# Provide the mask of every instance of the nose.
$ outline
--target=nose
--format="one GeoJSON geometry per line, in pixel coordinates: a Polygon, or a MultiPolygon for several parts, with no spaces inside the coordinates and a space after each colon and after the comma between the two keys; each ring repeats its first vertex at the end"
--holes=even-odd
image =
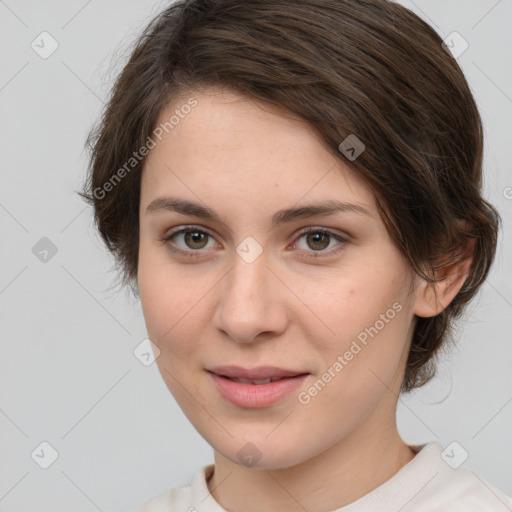
{"type": "Polygon", "coordinates": [[[249,263],[237,254],[234,257],[234,267],[219,284],[218,291],[218,299],[213,321],[214,327],[235,341],[241,343],[249,343],[265,337],[278,336],[285,331],[288,320],[285,304],[285,287],[269,266],[265,251],[254,261],[249,263]]]}

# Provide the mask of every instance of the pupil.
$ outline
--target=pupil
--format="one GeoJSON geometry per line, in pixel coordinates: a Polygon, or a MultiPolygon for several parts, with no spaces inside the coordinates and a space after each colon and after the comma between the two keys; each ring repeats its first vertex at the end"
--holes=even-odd
{"type": "Polygon", "coordinates": [[[316,249],[322,249],[328,246],[328,240],[329,236],[323,233],[314,233],[316,234],[309,235],[313,240],[313,244],[316,244],[321,243],[321,239],[326,239],[323,241],[327,240],[327,243],[321,244],[323,245],[319,248],[316,249]]]}
{"type": "Polygon", "coordinates": [[[201,249],[205,244],[203,243],[201,246],[201,238],[202,238],[204,243],[205,237],[205,233],[196,232],[192,232],[190,231],[185,234],[186,243],[194,248],[199,248],[194,245],[195,244],[199,243],[201,249]]]}

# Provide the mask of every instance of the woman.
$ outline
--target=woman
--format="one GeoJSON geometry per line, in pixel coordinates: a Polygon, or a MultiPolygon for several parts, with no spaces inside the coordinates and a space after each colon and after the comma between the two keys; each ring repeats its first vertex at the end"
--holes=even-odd
{"type": "Polygon", "coordinates": [[[483,133],[479,114],[463,73],[434,30],[404,7],[384,0],[259,0],[252,2],[192,0],[175,3],[155,18],[143,33],[117,81],[100,125],[91,137],[91,168],[83,195],[93,206],[98,228],[108,248],[116,255],[124,280],[140,298],[148,332],[162,377],[188,419],[213,448],[215,463],[198,470],[190,487],[171,490],[147,502],[139,511],[404,511],[511,510],[512,501],[488,482],[456,465],[465,448],[457,444],[444,450],[437,441],[413,447],[402,441],[395,424],[398,395],[424,385],[434,374],[434,357],[449,340],[450,329],[486,278],[495,254],[500,215],[481,195],[483,133]]]}

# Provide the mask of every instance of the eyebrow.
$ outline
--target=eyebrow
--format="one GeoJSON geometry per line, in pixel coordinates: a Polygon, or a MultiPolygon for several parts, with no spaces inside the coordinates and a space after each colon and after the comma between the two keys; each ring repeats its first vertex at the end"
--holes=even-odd
{"type": "MultiPolygon", "coordinates": [[[[326,200],[318,203],[297,207],[288,208],[277,211],[272,217],[272,226],[275,227],[280,224],[287,223],[297,220],[320,216],[327,216],[342,212],[371,216],[371,212],[361,205],[333,200],[326,200]]],[[[193,216],[214,221],[225,224],[224,220],[213,210],[208,207],[188,200],[171,197],[158,197],[149,204],[146,209],[146,213],[152,213],[164,211],[173,211],[181,214],[193,216]]]]}

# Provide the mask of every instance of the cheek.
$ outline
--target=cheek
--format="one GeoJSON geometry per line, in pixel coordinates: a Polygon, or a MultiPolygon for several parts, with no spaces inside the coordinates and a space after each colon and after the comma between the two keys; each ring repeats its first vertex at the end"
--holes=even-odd
{"type": "Polygon", "coordinates": [[[313,338],[324,344],[325,348],[333,345],[333,340],[342,345],[348,343],[361,332],[378,322],[377,329],[384,331],[390,331],[389,327],[399,315],[396,310],[401,306],[393,308],[393,304],[403,302],[403,288],[401,279],[396,279],[392,273],[383,274],[380,269],[367,266],[366,268],[358,267],[347,268],[332,274],[324,280],[318,281],[307,280],[301,290],[301,296],[306,306],[314,315],[309,315],[311,328],[316,324],[323,334],[320,338],[313,338]],[[382,328],[381,314],[389,322],[382,328]]]}
{"type": "Polygon", "coordinates": [[[163,251],[154,248],[141,246],[139,253],[138,283],[141,303],[148,332],[152,340],[161,346],[167,337],[172,334],[179,319],[183,316],[187,300],[184,296],[187,292],[188,288],[183,289],[181,282],[182,280],[175,272],[171,272],[171,268],[166,266],[159,253],[163,251]]]}
{"type": "Polygon", "coordinates": [[[203,315],[208,301],[208,293],[216,280],[208,279],[206,275],[191,274],[183,265],[179,268],[171,264],[159,254],[166,251],[141,248],[139,255],[139,267],[138,280],[141,304],[149,337],[160,349],[164,356],[172,354],[174,357],[183,358],[198,348],[197,341],[200,337],[199,333],[205,328],[208,321],[208,315],[203,315]]]}
{"type": "Polygon", "coordinates": [[[320,286],[308,286],[304,291],[305,297],[309,297],[308,305],[317,316],[310,315],[308,323],[308,338],[321,358],[323,363],[320,373],[326,372],[325,379],[330,379],[329,390],[322,400],[332,400],[342,407],[355,407],[354,401],[358,401],[362,411],[367,405],[367,400],[360,400],[363,395],[372,403],[393,381],[400,370],[406,348],[408,326],[411,319],[411,313],[405,303],[406,296],[404,279],[400,274],[400,269],[390,266],[384,271],[382,266],[376,267],[369,265],[364,268],[353,267],[336,276],[331,276],[328,285],[324,283],[320,286]]]}

